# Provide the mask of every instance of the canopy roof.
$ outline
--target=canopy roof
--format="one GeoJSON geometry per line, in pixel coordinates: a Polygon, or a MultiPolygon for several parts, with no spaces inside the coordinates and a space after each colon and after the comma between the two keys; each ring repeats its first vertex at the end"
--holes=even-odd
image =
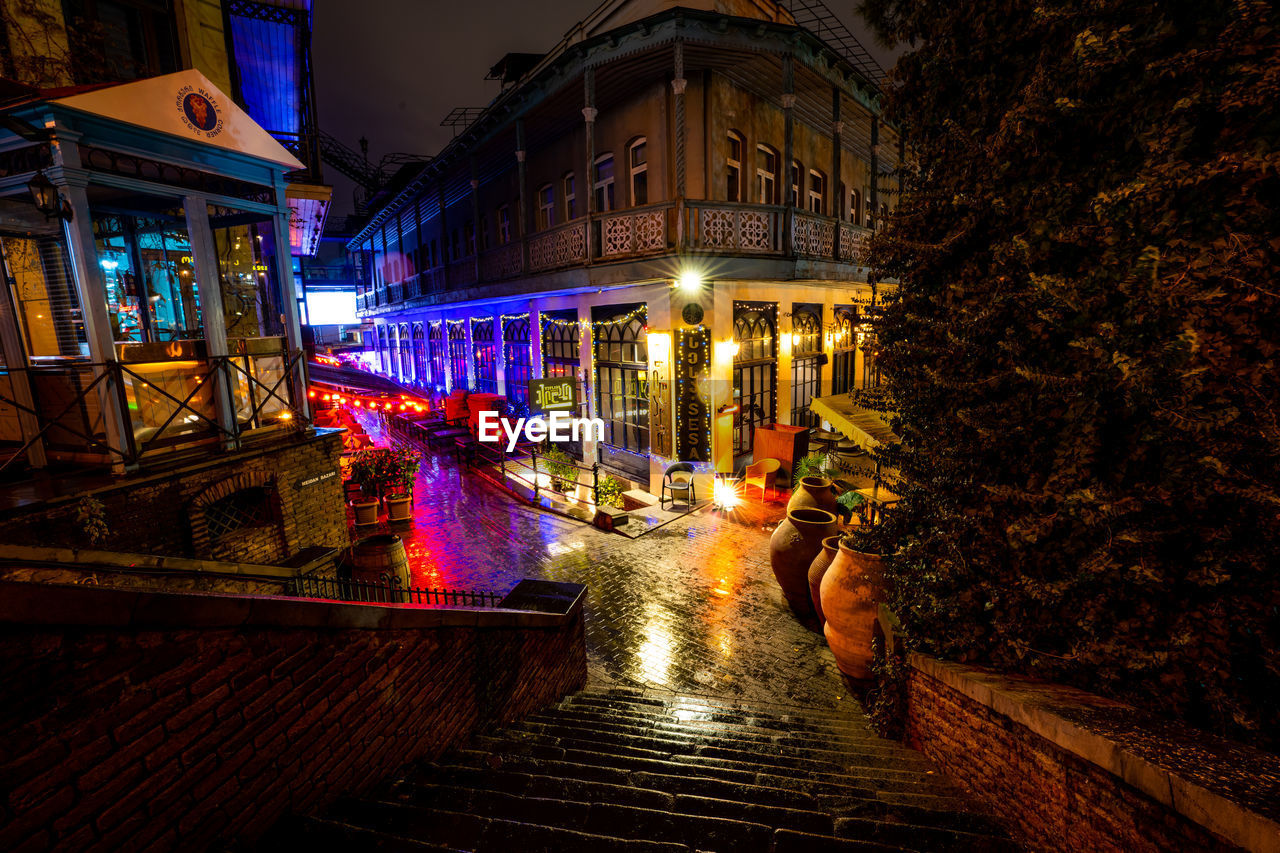
{"type": "Polygon", "coordinates": [[[304,168],[304,164],[297,159],[198,70],[190,69],[171,74],[82,91],[62,97],[55,91],[42,93],[49,102],[85,113],[237,152],[281,165],[288,171],[304,168]]]}
{"type": "Polygon", "coordinates": [[[894,443],[900,440],[887,423],[889,415],[857,406],[851,400],[848,395],[842,394],[814,398],[811,402],[810,409],[828,422],[837,430],[864,449],[869,451],[880,445],[894,443]]]}

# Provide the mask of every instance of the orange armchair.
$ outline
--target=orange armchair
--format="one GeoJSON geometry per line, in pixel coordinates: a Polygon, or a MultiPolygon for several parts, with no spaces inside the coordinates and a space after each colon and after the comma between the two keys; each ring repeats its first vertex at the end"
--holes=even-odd
{"type": "Polygon", "coordinates": [[[771,458],[764,458],[746,467],[744,474],[744,489],[749,486],[756,486],[762,489],[762,500],[764,500],[767,490],[775,488],[775,478],[781,466],[780,460],[771,458]]]}

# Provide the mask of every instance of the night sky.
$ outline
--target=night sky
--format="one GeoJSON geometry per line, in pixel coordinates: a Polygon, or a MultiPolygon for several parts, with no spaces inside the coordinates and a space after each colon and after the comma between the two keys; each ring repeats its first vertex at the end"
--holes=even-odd
{"type": "MultiPolygon", "coordinates": [[[[599,4],[598,0],[450,0],[326,0],[315,4],[313,52],[320,127],[356,151],[361,135],[369,138],[371,162],[390,152],[435,154],[451,139],[452,129],[439,126],[441,120],[453,107],[483,107],[500,92],[499,82],[483,80],[489,68],[508,52],[545,52],[599,4]]],[[[850,0],[826,1],[885,68],[892,64],[892,52],[875,43],[850,0]]],[[[353,183],[325,164],[325,179],[335,187],[331,224],[352,210],[353,183]]]]}

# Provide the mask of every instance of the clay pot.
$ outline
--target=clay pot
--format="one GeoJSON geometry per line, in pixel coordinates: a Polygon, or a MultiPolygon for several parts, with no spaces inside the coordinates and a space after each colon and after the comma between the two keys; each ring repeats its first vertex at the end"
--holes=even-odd
{"type": "Polygon", "coordinates": [[[837,528],[836,516],[831,512],[817,508],[803,507],[790,512],[775,530],[770,540],[771,567],[789,605],[795,614],[803,620],[813,620],[814,612],[808,586],[808,571],[815,557],[821,552],[823,539],[834,534],[837,528]]]}
{"type": "Polygon", "coordinates": [[[816,476],[808,476],[799,479],[793,491],[787,506],[788,512],[795,509],[808,507],[821,509],[836,514],[837,510],[836,497],[832,490],[832,481],[826,477],[816,476]]]}
{"type": "Polygon", "coordinates": [[[825,619],[820,600],[820,584],[825,574],[838,553],[841,535],[833,535],[822,540],[822,550],[814,559],[810,566],[808,573],[808,581],[810,596],[819,625],[825,625],[825,619]]]}
{"type": "Polygon", "coordinates": [[[409,521],[413,519],[412,496],[403,494],[399,494],[386,497],[385,502],[388,514],[388,522],[409,521]]]}
{"type": "Polygon", "coordinates": [[[352,502],[355,516],[355,524],[358,526],[372,525],[377,523],[379,506],[379,502],[375,499],[359,499],[352,502]]]}
{"type": "Polygon", "coordinates": [[[826,617],[824,632],[840,670],[851,678],[862,680],[871,679],[872,642],[879,604],[883,599],[884,556],[856,551],[841,541],[838,553],[820,582],[820,606],[826,617]]]}

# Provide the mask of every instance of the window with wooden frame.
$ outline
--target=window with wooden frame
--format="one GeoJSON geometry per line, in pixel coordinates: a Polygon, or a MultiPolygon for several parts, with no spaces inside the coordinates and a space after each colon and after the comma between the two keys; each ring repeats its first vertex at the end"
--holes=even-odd
{"type": "Polygon", "coordinates": [[[726,159],[726,201],[738,203],[743,201],[742,175],[742,163],[745,146],[745,140],[739,132],[730,130],[728,134],[728,149],[726,159]]]}
{"type": "Polygon", "coordinates": [[[647,177],[648,164],[647,159],[647,140],[643,136],[629,144],[628,155],[631,200],[632,207],[648,204],[647,177]]]}

